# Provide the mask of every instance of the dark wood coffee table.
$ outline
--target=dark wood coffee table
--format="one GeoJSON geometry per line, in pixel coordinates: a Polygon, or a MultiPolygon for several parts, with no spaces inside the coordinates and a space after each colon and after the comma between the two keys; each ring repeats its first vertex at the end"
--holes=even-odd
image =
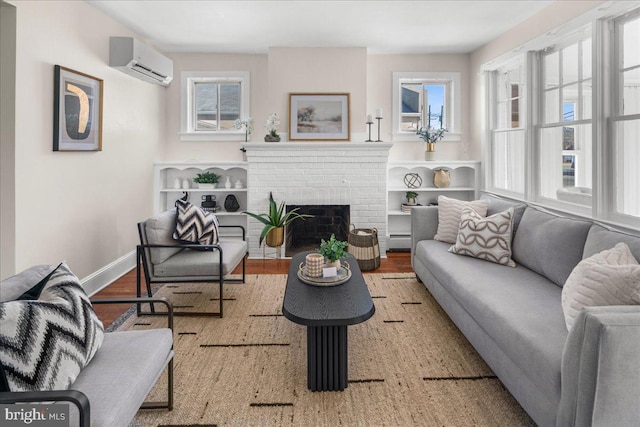
{"type": "Polygon", "coordinates": [[[347,326],[364,322],[373,316],[375,308],[366,284],[355,258],[350,256],[345,259],[350,265],[352,276],[350,280],[342,285],[327,287],[319,287],[306,284],[299,280],[297,274],[299,266],[309,252],[303,252],[292,257],[282,309],[283,316],[295,323],[307,326],[307,338],[308,388],[313,391],[329,391],[344,390],[348,385],[348,351],[347,326]]]}

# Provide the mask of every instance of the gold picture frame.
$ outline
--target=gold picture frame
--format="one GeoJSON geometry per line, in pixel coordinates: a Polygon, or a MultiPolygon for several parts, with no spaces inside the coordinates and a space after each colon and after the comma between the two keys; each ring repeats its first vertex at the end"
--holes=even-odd
{"type": "Polygon", "coordinates": [[[350,141],[350,93],[289,93],[289,141],[350,141]]]}

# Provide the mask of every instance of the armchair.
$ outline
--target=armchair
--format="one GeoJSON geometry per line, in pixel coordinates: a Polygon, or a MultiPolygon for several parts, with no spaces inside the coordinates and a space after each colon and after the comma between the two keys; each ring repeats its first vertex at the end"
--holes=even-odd
{"type": "MultiPolygon", "coordinates": [[[[223,290],[225,282],[245,283],[245,257],[248,252],[245,229],[241,226],[231,226],[219,225],[221,229],[237,228],[241,230],[241,238],[224,238],[217,244],[206,245],[194,244],[183,244],[172,238],[176,225],[177,210],[173,209],[159,214],[143,222],[138,223],[140,243],[137,247],[137,269],[136,273],[137,295],[140,296],[142,292],[142,269],[144,273],[147,296],[152,296],[151,283],[186,283],[201,282],[206,283],[217,282],[219,289],[219,312],[193,312],[175,311],[174,316],[206,316],[223,317],[223,290]],[[242,262],[242,279],[225,279],[242,262]]],[[[146,313],[138,304],[138,315],[156,314],[154,306],[146,313]]]]}

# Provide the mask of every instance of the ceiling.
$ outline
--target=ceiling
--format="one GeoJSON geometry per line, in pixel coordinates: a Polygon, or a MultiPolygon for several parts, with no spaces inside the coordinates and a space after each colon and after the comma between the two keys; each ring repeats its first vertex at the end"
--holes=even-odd
{"type": "Polygon", "coordinates": [[[86,0],[136,33],[160,50],[167,52],[265,53],[269,47],[366,47],[370,53],[469,53],[553,3],[547,0],[453,1],[346,1],[208,1],[86,0]]]}

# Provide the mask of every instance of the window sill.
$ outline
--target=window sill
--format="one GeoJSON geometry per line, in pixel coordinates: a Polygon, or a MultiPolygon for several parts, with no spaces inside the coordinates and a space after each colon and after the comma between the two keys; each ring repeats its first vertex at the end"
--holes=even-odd
{"type": "Polygon", "coordinates": [[[184,132],[179,134],[181,141],[186,142],[206,142],[229,141],[237,141],[244,142],[246,137],[244,132],[184,132]]]}
{"type": "MultiPolygon", "coordinates": [[[[422,140],[414,133],[397,132],[393,134],[393,142],[404,141],[419,142],[422,140]]],[[[441,141],[447,142],[450,141],[461,141],[462,137],[462,133],[456,132],[447,132],[444,137],[441,141]]]]}

